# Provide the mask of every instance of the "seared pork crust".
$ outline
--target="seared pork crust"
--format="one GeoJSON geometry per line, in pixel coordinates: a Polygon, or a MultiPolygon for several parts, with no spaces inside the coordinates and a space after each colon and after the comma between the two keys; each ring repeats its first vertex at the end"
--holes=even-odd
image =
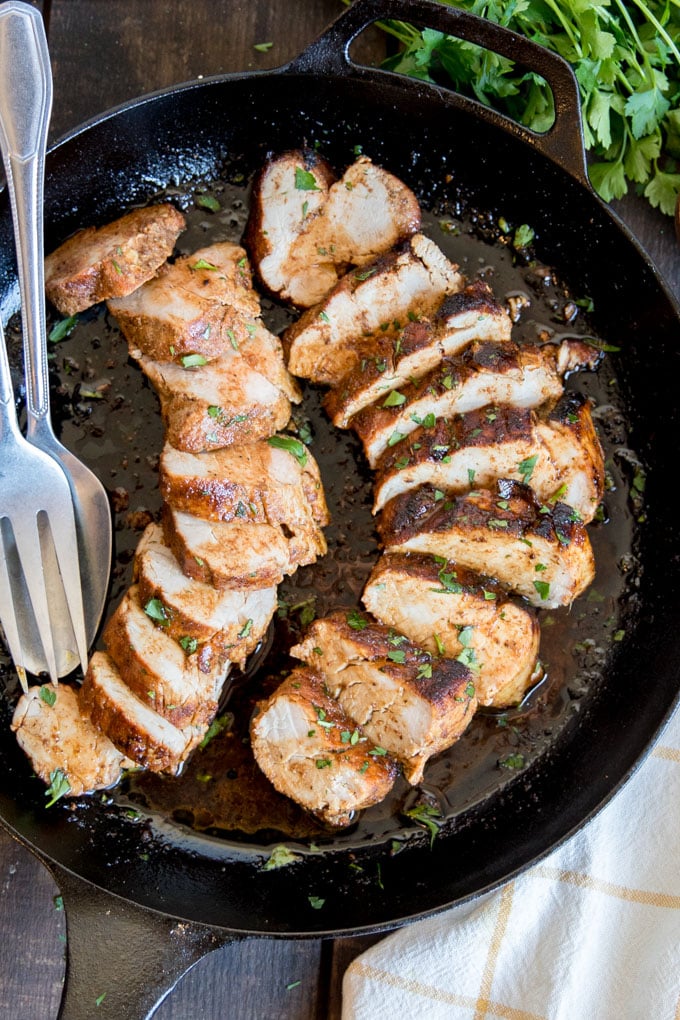
{"type": "Polygon", "coordinates": [[[466,728],[477,706],[473,673],[462,663],[453,659],[436,657],[409,641],[406,636],[357,612],[338,611],[311,624],[304,639],[290,650],[293,656],[322,671],[330,694],[371,740],[400,761],[406,778],[414,786],[422,780],[424,767],[429,758],[453,744],[466,728]]]}
{"type": "Polygon", "coordinates": [[[100,228],[89,227],[79,231],[45,258],[45,286],[47,297],[64,316],[71,316],[103,300],[127,295],[153,277],[172,252],[177,238],[186,226],[185,218],[174,206],[166,203],[137,209],[100,228]]]}
{"type": "Polygon", "coordinates": [[[193,355],[213,359],[247,341],[260,314],[260,300],[253,286],[245,249],[231,242],[222,242],[198,250],[163,266],[158,275],[127,296],[108,301],[108,308],[117,321],[134,357],[139,358],[139,353],[155,361],[175,361],[181,364],[183,358],[193,355]]]}
{"type": "Polygon", "coordinates": [[[266,164],[254,182],[251,201],[251,212],[244,236],[264,289],[299,307],[310,307],[322,299],[349,266],[363,265],[420,228],[421,216],[417,200],[403,182],[362,156],[336,181],[328,163],[307,150],[294,150],[282,154],[266,164]]]}
{"type": "Polygon", "coordinates": [[[287,353],[289,370],[295,375],[322,384],[336,385],[351,371],[360,365],[366,351],[368,357],[378,338],[396,345],[402,329],[408,321],[433,315],[445,296],[463,288],[463,279],[458,270],[430,239],[421,234],[416,234],[401,245],[360,269],[346,274],[322,302],[305,312],[283,333],[282,340],[287,353]]]}
{"type": "Polygon", "coordinates": [[[178,451],[166,444],[160,459],[159,480],[161,495],[173,508],[210,520],[239,520],[259,523],[310,526],[315,522],[321,526],[327,525],[329,518],[318,467],[310,452],[301,447],[305,456],[298,458],[288,450],[271,444],[279,442],[293,442],[292,437],[278,437],[253,443],[243,444],[200,454],[194,454],[178,451]]]}
{"type": "Polygon", "coordinates": [[[287,527],[239,520],[227,522],[205,520],[172,508],[166,502],[162,510],[164,540],[175,556],[182,570],[190,577],[221,590],[238,587],[248,590],[260,589],[278,583],[299,566],[313,562],[327,551],[323,533],[318,526],[297,529],[292,535],[287,527]]]}
{"type": "Polygon", "coordinates": [[[197,453],[243,442],[250,442],[271,435],[288,423],[291,408],[289,398],[263,375],[249,366],[244,358],[232,351],[207,365],[187,368],[171,363],[140,358],[141,367],[158,393],[167,441],[177,449],[197,453]]]}
{"type": "Polygon", "coordinates": [[[481,281],[476,281],[459,292],[448,295],[432,318],[410,321],[393,337],[381,337],[362,347],[361,361],[325,396],[324,405],[335,427],[347,427],[352,416],[382,396],[414,379],[420,378],[438,365],[442,358],[458,354],[473,340],[498,342],[510,340],[511,322],[507,312],[496,302],[488,285],[481,281]]]}
{"type": "Polygon", "coordinates": [[[52,780],[51,774],[58,769],[63,772],[69,782],[69,796],[78,796],[86,792],[111,786],[119,781],[124,769],[134,767],[134,763],[116,748],[106,735],[93,725],[88,713],[82,709],[76,690],[64,683],[57,685],[32,686],[19,700],[15,709],[11,725],[20,746],[30,760],[36,774],[48,785],[52,780]]]}
{"type": "Polygon", "coordinates": [[[562,375],[579,367],[591,366],[593,359],[593,349],[584,344],[565,339],[560,345],[528,346],[519,347],[511,342],[474,342],[460,355],[442,360],[438,367],[420,379],[388,392],[383,399],[359,412],[349,423],[362,441],[369,464],[374,468],[384,451],[411,433],[420,425],[440,417],[448,417],[478,409],[487,404],[507,404],[517,407],[535,407],[556,402],[563,393],[562,375]]]}
{"type": "Polygon", "coordinates": [[[498,478],[514,478],[528,483],[541,501],[549,502],[557,497],[578,511],[586,524],[591,520],[602,498],[604,489],[604,463],[602,450],[594,428],[589,401],[580,395],[570,393],[565,395],[544,420],[534,410],[503,405],[493,405],[449,418],[439,418],[417,428],[402,440],[386,449],[376,465],[373,512],[377,513],[391,498],[428,482],[438,488],[453,493],[491,486],[498,478]]]}
{"type": "Polygon", "coordinates": [[[277,592],[274,586],[253,590],[227,589],[222,591],[187,576],[181,569],[173,553],[164,541],[161,527],[153,522],[146,529],[135,553],[134,578],[139,590],[139,604],[145,606],[157,599],[159,613],[163,617],[164,632],[172,639],[191,648],[194,642],[201,644],[208,642],[228,659],[242,667],[266,631],[277,604],[277,592]]]}
{"type": "Polygon", "coordinates": [[[121,752],[140,766],[155,772],[175,772],[205,733],[207,726],[191,726],[180,730],[137,697],[126,684],[108,653],[98,651],[92,655],[80,692],[80,704],[92,721],[93,725],[101,730],[121,752]]]}
{"type": "Polygon", "coordinates": [[[558,501],[549,507],[538,502],[529,487],[513,480],[500,480],[495,488],[450,496],[428,484],[389,501],[378,517],[378,532],[385,550],[391,552],[420,552],[441,556],[460,565],[497,578],[506,588],[522,595],[534,606],[552,608],[570,604],[591,582],[594,576],[594,557],[586,529],[574,509],[558,501]]]}
{"type": "Polygon", "coordinates": [[[591,521],[604,496],[605,482],[604,453],[593,421],[591,402],[578,393],[567,392],[549,414],[545,422],[538,420],[537,429],[560,478],[559,497],[561,501],[577,509],[586,524],[591,521]]]}
{"type": "Polygon", "coordinates": [[[104,645],[128,687],[151,708],[179,728],[209,723],[217,710],[218,694],[230,667],[223,648],[215,648],[208,642],[187,651],[165,631],[162,604],[155,602],[141,604],[137,586],[133,585],[126,593],[106,625],[103,636],[104,645]]]}
{"type": "Polygon", "coordinates": [[[493,580],[440,558],[412,553],[408,555],[384,554],[375,565],[362,594],[362,601],[369,612],[384,624],[392,627],[432,654],[461,659],[473,671],[476,694],[479,704],[503,707],[518,703],[532,680],[536,669],[540,636],[536,613],[513,599],[493,580]]]}
{"type": "Polygon", "coordinates": [[[251,745],[258,765],[276,789],[328,824],[337,827],[345,826],[351,822],[356,812],[380,801],[389,793],[397,773],[396,765],[389,756],[372,753],[374,746],[328,693],[324,677],[311,669],[299,667],[292,671],[268,700],[258,703],[251,724],[251,745]]]}

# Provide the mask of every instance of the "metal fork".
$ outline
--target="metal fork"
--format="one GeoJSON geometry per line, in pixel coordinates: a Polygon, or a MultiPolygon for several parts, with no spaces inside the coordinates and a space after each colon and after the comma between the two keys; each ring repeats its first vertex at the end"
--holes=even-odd
{"type": "MultiPolygon", "coordinates": [[[[105,606],[109,580],[112,544],[111,512],[106,490],[93,472],[58,441],[52,429],[50,417],[44,288],[43,212],[44,164],[52,97],[52,80],[47,42],[40,12],[28,4],[12,1],[0,4],[0,145],[8,183],[14,221],[22,310],[28,441],[58,460],[69,482],[74,507],[80,559],[87,645],[93,643],[105,606]]],[[[58,675],[70,672],[73,667],[73,637],[63,626],[67,613],[65,604],[59,609],[60,586],[56,561],[45,559],[55,610],[52,618],[63,628],[55,634],[58,675]]],[[[46,668],[44,660],[28,656],[31,673],[46,668]]]]}
{"type": "MultiPolygon", "coordinates": [[[[24,439],[18,425],[4,335],[0,322],[0,621],[23,688],[27,687],[25,673],[40,656],[34,646],[37,631],[51,680],[57,682],[58,674],[54,635],[63,631],[65,621],[55,618],[54,608],[65,598],[81,664],[87,667],[87,648],[78,557],[78,547],[71,493],[67,478],[58,463],[24,439]],[[55,558],[59,570],[44,569],[44,562],[55,558]],[[63,592],[53,590],[56,583],[63,584],[63,592]]],[[[72,669],[78,664],[74,656],[72,669]]]]}

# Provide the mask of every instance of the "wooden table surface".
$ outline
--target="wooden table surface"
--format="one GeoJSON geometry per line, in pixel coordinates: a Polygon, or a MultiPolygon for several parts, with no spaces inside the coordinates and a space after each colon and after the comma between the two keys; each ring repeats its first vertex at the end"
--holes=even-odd
{"type": "MultiPolygon", "coordinates": [[[[265,68],[280,65],[303,50],[343,8],[339,0],[193,0],[189,3],[174,3],[170,0],[46,0],[41,6],[47,26],[54,77],[53,139],[89,117],[147,91],[213,73],[265,68]],[[273,43],[264,53],[254,48],[256,44],[273,43]]],[[[351,959],[381,936],[334,940],[256,940],[228,945],[201,960],[154,1013],[156,1020],[180,1020],[199,1015],[205,1020],[333,1020],[341,1015],[341,977],[351,959]]],[[[0,829],[0,1017],[15,1020],[51,1020],[58,1012],[65,967],[65,915],[54,906],[58,890],[51,877],[32,855],[0,829]]],[[[641,199],[630,199],[618,204],[618,209],[673,290],[680,297],[680,259],[670,219],[653,213],[641,199]]],[[[384,38],[375,30],[363,44],[366,55],[379,58],[384,38]]]]}

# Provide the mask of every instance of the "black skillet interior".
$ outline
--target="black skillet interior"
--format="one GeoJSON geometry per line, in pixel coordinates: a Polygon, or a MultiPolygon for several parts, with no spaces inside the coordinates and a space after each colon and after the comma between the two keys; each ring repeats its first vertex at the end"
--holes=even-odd
{"type": "MultiPolygon", "coordinates": [[[[7,732],[16,687],[6,678],[0,777],[0,814],[6,825],[43,855],[103,889],[168,914],[244,932],[279,934],[338,933],[390,926],[484,891],[517,872],[569,835],[607,800],[638,762],[677,699],[680,646],[675,633],[680,601],[678,529],[667,483],[678,434],[678,311],[654,270],[622,226],[577,176],[559,167],[517,130],[505,130],[475,105],[420,83],[366,70],[321,68],[318,57],[280,71],[207,80],[144,99],[93,123],[55,148],[49,156],[46,185],[46,244],[48,250],[81,225],[103,223],[130,207],[165,194],[185,196],[206,182],[225,181],[238,190],[270,152],[315,142],[336,167],[351,163],[356,146],[410,184],[433,216],[462,224],[529,223],[535,231],[535,258],[556,269],[573,295],[593,298],[592,330],[620,350],[607,355],[604,370],[620,427],[613,429],[608,449],[633,449],[646,475],[645,497],[632,508],[626,492],[617,507],[628,546],[624,564],[605,524],[598,539],[598,568],[614,579],[606,608],[584,600],[571,613],[603,619],[594,639],[578,648],[558,697],[561,724],[550,727],[517,773],[495,767],[491,788],[464,796],[434,839],[410,819],[386,824],[352,842],[352,834],[291,843],[300,856],[293,866],[264,870],[275,836],[239,843],[156,818],[136,817],[114,798],[91,797],[45,809],[43,791],[7,732]],[[309,903],[316,897],[325,901],[321,910],[309,903]]],[[[7,200],[0,210],[0,298],[7,312],[17,305],[7,200]]],[[[132,449],[160,445],[160,425],[148,435],[127,436],[132,449]]],[[[377,16],[390,14],[395,4],[363,4],[377,16]]],[[[89,435],[103,447],[111,440],[102,429],[89,435]]],[[[141,379],[132,367],[128,375],[143,400],[141,379]]],[[[620,486],[631,483],[619,461],[620,486]]],[[[356,470],[346,457],[341,470],[356,470]]]]}

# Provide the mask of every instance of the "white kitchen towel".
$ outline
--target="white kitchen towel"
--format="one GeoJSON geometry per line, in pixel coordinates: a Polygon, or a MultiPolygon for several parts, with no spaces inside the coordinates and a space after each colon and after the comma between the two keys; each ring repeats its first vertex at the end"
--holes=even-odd
{"type": "Polygon", "coordinates": [[[385,938],[353,961],[344,976],[342,1020],[492,1020],[680,1020],[680,709],[659,736],[647,757],[615,797],[579,832],[537,864],[490,895],[403,928],[385,938]]]}

